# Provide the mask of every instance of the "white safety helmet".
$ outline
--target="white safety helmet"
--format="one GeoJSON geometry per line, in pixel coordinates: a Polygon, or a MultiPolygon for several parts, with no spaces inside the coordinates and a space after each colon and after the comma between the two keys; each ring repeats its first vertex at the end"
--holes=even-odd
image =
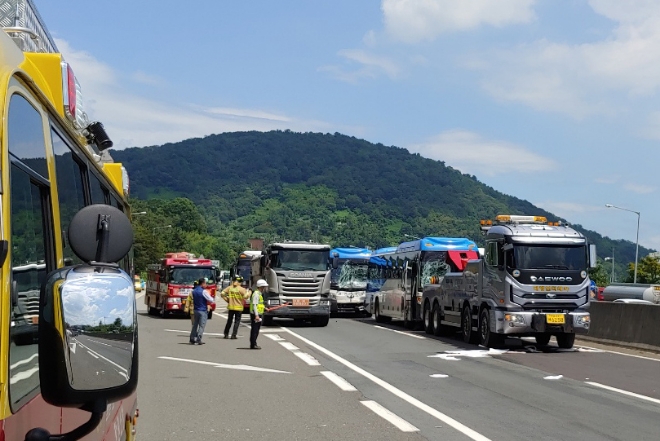
{"type": "Polygon", "coordinates": [[[259,279],[256,283],[256,286],[259,287],[267,287],[269,286],[267,282],[263,279],[259,279]]]}

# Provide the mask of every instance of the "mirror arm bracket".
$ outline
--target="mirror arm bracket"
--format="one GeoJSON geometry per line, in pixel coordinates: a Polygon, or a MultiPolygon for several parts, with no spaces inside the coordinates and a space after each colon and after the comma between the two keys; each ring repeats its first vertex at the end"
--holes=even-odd
{"type": "Polygon", "coordinates": [[[51,435],[47,430],[39,428],[33,429],[26,434],[25,441],[75,441],[79,440],[93,431],[100,423],[107,408],[107,402],[103,401],[96,401],[96,402],[83,406],[81,409],[91,413],[90,418],[87,422],[72,431],[65,434],[55,435],[51,435]]]}
{"type": "Polygon", "coordinates": [[[107,253],[109,242],[109,224],[111,216],[107,214],[99,214],[97,230],[100,235],[99,242],[99,248],[97,251],[97,261],[103,262],[107,262],[107,253]]]}

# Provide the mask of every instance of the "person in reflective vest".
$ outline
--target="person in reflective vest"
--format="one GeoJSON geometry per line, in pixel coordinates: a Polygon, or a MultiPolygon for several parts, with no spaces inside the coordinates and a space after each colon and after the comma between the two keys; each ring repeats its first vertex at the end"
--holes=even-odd
{"type": "Polygon", "coordinates": [[[247,290],[241,286],[241,282],[243,282],[243,278],[238,275],[234,277],[233,284],[229,287],[225,288],[221,293],[221,298],[227,302],[228,317],[224,331],[224,337],[225,339],[229,338],[229,332],[233,323],[233,329],[231,339],[236,339],[238,330],[244,307],[244,300],[249,299],[249,294],[247,290]]]}
{"type": "Polygon", "coordinates": [[[268,284],[265,280],[261,279],[256,282],[256,288],[251,295],[250,306],[251,331],[250,334],[250,349],[262,349],[257,345],[257,341],[265,309],[262,291],[267,294],[269,288],[268,284]]]}

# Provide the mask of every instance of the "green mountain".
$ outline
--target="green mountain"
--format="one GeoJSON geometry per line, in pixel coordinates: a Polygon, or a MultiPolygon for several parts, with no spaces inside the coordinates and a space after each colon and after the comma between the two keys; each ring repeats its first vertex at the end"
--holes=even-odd
{"type": "MultiPolygon", "coordinates": [[[[338,245],[381,247],[405,241],[407,236],[465,236],[481,243],[479,220],[504,213],[545,215],[550,220],[564,220],[524,200],[504,194],[441,162],[425,158],[398,147],[388,147],[339,134],[297,133],[286,131],[228,133],[186,140],[178,143],[113,151],[112,157],[126,166],[130,176],[132,196],[140,199],[134,211],[146,208],[149,214],[139,221],[154,226],[152,215],[163,217],[162,224],[182,214],[166,204],[184,203],[176,198],[190,199],[196,207],[188,206],[192,217],[202,216],[195,230],[174,225],[172,231],[163,234],[176,234],[178,229],[184,232],[206,235],[235,249],[241,248],[249,237],[258,236],[267,239],[316,240],[338,245]]],[[[635,243],[610,239],[576,225],[603,254],[611,255],[613,247],[619,263],[634,261],[635,243]]],[[[652,250],[640,247],[640,258],[652,250]]],[[[228,251],[215,250],[215,254],[224,254],[228,251]]]]}

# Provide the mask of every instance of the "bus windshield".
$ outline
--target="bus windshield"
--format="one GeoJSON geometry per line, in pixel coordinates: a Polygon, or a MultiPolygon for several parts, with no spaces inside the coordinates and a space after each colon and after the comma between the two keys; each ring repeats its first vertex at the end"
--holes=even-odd
{"type": "Polygon", "coordinates": [[[364,289],[366,286],[368,266],[366,262],[356,262],[349,260],[341,261],[340,260],[338,268],[332,269],[331,276],[331,285],[336,288],[341,289],[349,289],[353,288],[358,289],[364,289]]]}
{"type": "Polygon", "coordinates": [[[451,271],[450,265],[446,262],[447,258],[447,253],[444,251],[434,251],[430,252],[423,252],[421,256],[421,277],[422,287],[432,283],[439,283],[439,279],[445,275],[446,273],[451,271]]]}
{"type": "Polygon", "coordinates": [[[325,250],[321,251],[303,250],[278,250],[277,253],[272,255],[271,267],[276,270],[300,270],[323,271],[328,270],[328,252],[325,250]]]}
{"type": "Polygon", "coordinates": [[[202,278],[207,278],[209,283],[215,283],[215,271],[211,268],[178,267],[174,267],[171,271],[170,283],[180,285],[192,285],[194,281],[196,281],[202,278]]]}
{"type": "Polygon", "coordinates": [[[587,254],[584,246],[531,245],[515,245],[513,252],[513,259],[508,259],[508,266],[515,265],[511,268],[520,269],[549,269],[572,270],[583,270],[587,268],[587,254]]]}

